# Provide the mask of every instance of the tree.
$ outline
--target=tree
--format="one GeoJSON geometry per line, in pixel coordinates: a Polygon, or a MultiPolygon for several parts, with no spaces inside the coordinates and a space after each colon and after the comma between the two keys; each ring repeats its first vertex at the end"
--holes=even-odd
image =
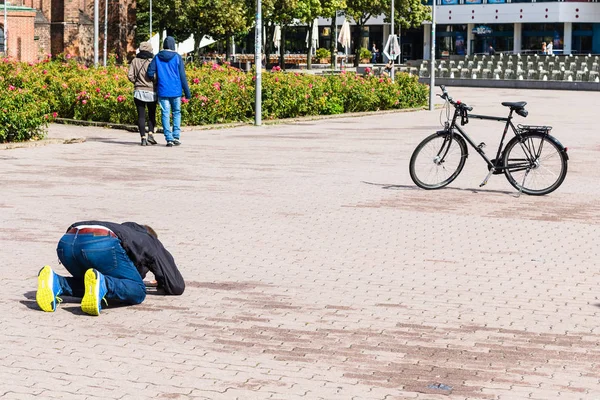
{"type": "MultiPolygon", "coordinates": [[[[394,12],[395,25],[400,26],[405,29],[418,27],[422,25],[423,21],[431,21],[431,7],[422,4],[421,0],[394,0],[394,12]]],[[[390,22],[391,8],[388,8],[385,13],[386,17],[386,21],[390,22]]]]}
{"type": "Polygon", "coordinates": [[[354,33],[354,55],[355,53],[354,65],[358,66],[360,59],[359,55],[360,43],[365,24],[373,16],[377,16],[385,13],[387,6],[388,8],[391,4],[388,0],[346,0],[347,6],[346,15],[351,17],[355,21],[357,28],[354,33]]]}
{"type": "MultiPolygon", "coordinates": [[[[152,5],[153,33],[158,33],[160,45],[162,45],[163,38],[163,31],[167,31],[167,35],[173,36],[178,40],[185,40],[189,35],[189,29],[186,29],[187,23],[184,11],[184,0],[152,0],[152,5]]],[[[136,15],[136,44],[149,40],[149,0],[137,0],[136,15]]]]}
{"type": "Polygon", "coordinates": [[[254,10],[249,7],[252,2],[245,0],[190,0],[186,3],[185,10],[185,19],[189,32],[194,34],[197,47],[204,35],[208,35],[217,40],[227,40],[227,59],[229,59],[231,51],[230,43],[234,35],[242,33],[244,34],[248,33],[254,22],[254,10]]]}

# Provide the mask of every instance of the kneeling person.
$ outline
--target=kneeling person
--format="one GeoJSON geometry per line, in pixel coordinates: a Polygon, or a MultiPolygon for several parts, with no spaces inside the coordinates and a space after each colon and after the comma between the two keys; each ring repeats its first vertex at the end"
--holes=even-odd
{"type": "Polygon", "coordinates": [[[38,274],[38,287],[36,298],[39,307],[44,311],[53,312],[60,301],[59,294],[82,298],[81,307],[84,312],[91,315],[99,315],[102,300],[115,299],[131,304],[141,304],[146,296],[146,289],[143,280],[148,272],[153,272],[158,285],[168,295],[180,295],[184,292],[185,284],[172,256],[164,247],[151,227],[131,222],[126,222],[122,224],[102,221],[83,221],[71,225],[58,243],[57,252],[59,260],[73,277],[64,277],[57,274],[48,266],[43,267],[38,274]]]}

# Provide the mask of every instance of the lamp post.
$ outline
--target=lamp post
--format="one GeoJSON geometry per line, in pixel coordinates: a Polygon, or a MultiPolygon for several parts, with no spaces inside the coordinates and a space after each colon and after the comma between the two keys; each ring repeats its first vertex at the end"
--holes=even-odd
{"type": "Polygon", "coordinates": [[[108,1],[110,0],[105,0],[105,5],[104,26],[104,31],[103,52],[103,65],[106,66],[107,64],[107,46],[108,16],[108,1]]]}
{"type": "Polygon", "coordinates": [[[394,58],[392,60],[392,67],[390,73],[391,77],[393,83],[395,79],[395,43],[393,42],[394,38],[394,4],[395,0],[391,0],[391,38],[392,36],[391,49],[392,49],[391,53],[394,58]]]}
{"type": "Polygon", "coordinates": [[[94,0],[94,66],[96,67],[98,66],[99,52],[99,0],[94,0]]]}
{"type": "Polygon", "coordinates": [[[434,110],[434,103],[435,95],[434,91],[435,83],[435,59],[436,37],[436,4],[437,0],[433,0],[432,11],[431,41],[431,54],[430,77],[430,89],[429,110],[432,111],[434,110]]]}
{"type": "Polygon", "coordinates": [[[7,0],[4,0],[4,23],[3,27],[4,45],[4,53],[7,57],[8,55],[8,36],[7,31],[8,33],[7,24],[7,0]]]}
{"type": "Polygon", "coordinates": [[[256,74],[255,87],[255,126],[260,126],[262,123],[262,91],[261,84],[262,76],[261,78],[262,70],[262,18],[261,13],[262,7],[261,0],[257,0],[256,6],[255,31],[255,70],[256,74]]]}
{"type": "Polygon", "coordinates": [[[149,40],[151,40],[153,31],[152,28],[152,0],[150,0],[149,3],[149,40]]]}

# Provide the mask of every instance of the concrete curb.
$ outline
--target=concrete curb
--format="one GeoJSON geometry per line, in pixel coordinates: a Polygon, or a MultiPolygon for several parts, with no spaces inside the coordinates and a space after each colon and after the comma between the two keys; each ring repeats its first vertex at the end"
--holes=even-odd
{"type": "Polygon", "coordinates": [[[82,143],[86,141],[86,138],[78,138],[58,139],[54,139],[45,139],[33,141],[24,142],[8,143],[4,143],[0,144],[0,150],[7,150],[21,148],[26,148],[39,147],[48,145],[53,144],[67,144],[82,143]]]}
{"type": "MultiPolygon", "coordinates": [[[[375,111],[347,113],[342,114],[326,115],[304,116],[284,119],[268,120],[262,120],[263,125],[273,125],[309,121],[355,117],[361,117],[365,116],[418,111],[426,109],[425,107],[375,111]]],[[[104,122],[89,121],[61,118],[57,118],[54,123],[64,124],[86,126],[103,127],[113,129],[128,130],[126,131],[137,132],[138,129],[136,125],[123,124],[119,124],[104,122]]],[[[182,132],[190,131],[233,128],[243,126],[252,126],[253,122],[247,122],[236,122],[217,124],[194,126],[183,126],[181,129],[182,132]]],[[[162,129],[158,128],[156,133],[162,133],[162,129]]]]}
{"type": "MultiPolygon", "coordinates": [[[[437,86],[442,85],[460,87],[506,88],[515,89],[530,89],[553,90],[588,91],[600,91],[600,83],[590,82],[569,82],[547,81],[517,80],[476,79],[436,78],[435,83],[437,86]]],[[[430,82],[430,78],[419,78],[419,82],[427,84],[430,82]]]]}

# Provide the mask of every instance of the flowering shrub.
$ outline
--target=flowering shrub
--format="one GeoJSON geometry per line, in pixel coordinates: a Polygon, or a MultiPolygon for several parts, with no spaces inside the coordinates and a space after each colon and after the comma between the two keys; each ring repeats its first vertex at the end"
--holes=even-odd
{"type": "MultiPolygon", "coordinates": [[[[133,86],[127,79],[127,65],[119,66],[112,62],[107,67],[91,68],[76,63],[73,57],[62,56],[53,61],[48,58],[38,63],[19,63],[8,59],[0,60],[0,111],[6,109],[2,116],[13,129],[9,135],[5,122],[0,125],[0,140],[25,140],[38,135],[55,112],[58,117],[126,124],[137,124],[137,114],[133,99],[133,86]]],[[[427,86],[418,83],[417,78],[398,72],[395,83],[389,78],[383,78],[345,73],[338,76],[325,76],[282,72],[278,67],[271,72],[263,75],[263,119],[287,118],[306,115],[335,114],[358,111],[369,111],[424,106],[427,100],[427,86]]],[[[182,102],[182,125],[197,125],[252,120],[254,115],[255,77],[253,72],[246,73],[228,65],[204,64],[200,66],[187,66],[187,72],[192,98],[182,102]]]]}

